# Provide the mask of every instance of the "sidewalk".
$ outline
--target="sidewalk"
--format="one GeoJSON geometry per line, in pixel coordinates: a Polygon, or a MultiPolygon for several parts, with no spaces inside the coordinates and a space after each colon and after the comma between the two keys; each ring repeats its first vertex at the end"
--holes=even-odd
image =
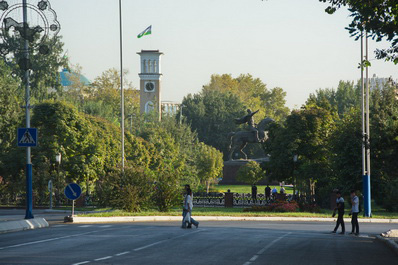
{"type": "MultiPolygon", "coordinates": [[[[174,221],[181,221],[182,216],[132,216],[110,217],[89,217],[73,216],[73,223],[99,223],[122,222],[151,222],[174,221]]],[[[242,217],[220,216],[195,216],[195,220],[202,221],[270,221],[305,222],[335,222],[337,218],[321,218],[299,217],[242,217]]],[[[398,224],[398,219],[360,219],[359,222],[362,223],[391,223],[398,224]]],[[[345,218],[344,221],[349,222],[352,220],[349,218],[345,218]]]]}
{"type": "Polygon", "coordinates": [[[33,218],[35,219],[18,220],[8,221],[4,221],[0,222],[0,233],[5,233],[18,231],[48,227],[49,225],[47,221],[43,218],[33,218]]]}

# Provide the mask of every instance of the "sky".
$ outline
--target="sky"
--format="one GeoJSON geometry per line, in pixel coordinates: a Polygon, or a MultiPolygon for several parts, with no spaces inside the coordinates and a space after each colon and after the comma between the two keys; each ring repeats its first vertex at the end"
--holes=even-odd
{"type": "MultiPolygon", "coordinates": [[[[348,10],[342,9],[332,16],[324,12],[327,5],[316,0],[196,0],[122,0],[123,42],[123,68],[130,72],[126,77],[135,87],[139,87],[140,60],[137,52],[141,50],[158,49],[164,53],[162,60],[162,99],[179,102],[188,94],[198,93],[204,85],[209,83],[211,74],[230,74],[234,77],[248,73],[264,82],[268,88],[280,87],[286,92],[287,107],[298,108],[304,103],[310,94],[321,88],[336,88],[340,80],[358,80],[361,72],[357,67],[360,60],[360,43],[352,38],[345,28],[351,21],[348,10]],[[152,34],[138,40],[137,35],[152,24],[152,34]]],[[[119,0],[50,0],[52,7],[57,13],[65,46],[72,64],[80,64],[84,75],[91,80],[110,68],[120,69],[119,30],[119,0]]],[[[369,70],[371,76],[398,78],[398,66],[391,63],[373,59],[375,48],[388,47],[388,43],[380,43],[370,40],[369,44],[370,58],[372,65],[369,70]]]]}

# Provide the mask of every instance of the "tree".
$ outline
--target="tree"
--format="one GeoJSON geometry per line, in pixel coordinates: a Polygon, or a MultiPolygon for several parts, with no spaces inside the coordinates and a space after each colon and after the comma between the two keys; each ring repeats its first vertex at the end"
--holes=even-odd
{"type": "Polygon", "coordinates": [[[214,180],[221,176],[223,167],[223,158],[222,153],[213,147],[207,145],[203,143],[199,143],[198,149],[197,159],[196,157],[199,178],[205,185],[206,183],[207,193],[209,192],[210,183],[214,180]]]}
{"type": "Polygon", "coordinates": [[[275,125],[270,128],[269,138],[266,142],[266,149],[270,155],[270,162],[265,164],[269,177],[280,181],[287,180],[295,183],[300,191],[309,195],[314,195],[317,182],[319,188],[328,183],[328,179],[331,173],[329,139],[333,130],[335,117],[327,110],[314,106],[308,106],[298,110],[293,111],[282,125],[275,125]],[[293,158],[297,154],[298,160],[295,164],[293,158]]]}
{"type": "Polygon", "coordinates": [[[229,132],[236,131],[240,129],[234,122],[234,118],[245,116],[245,109],[243,104],[239,99],[239,98],[231,93],[225,93],[217,91],[207,91],[205,90],[200,93],[193,95],[189,95],[183,99],[184,113],[187,122],[198,135],[200,141],[208,145],[210,145],[223,152],[226,158],[228,154],[228,150],[229,140],[227,136],[229,132]]]}
{"type": "Polygon", "coordinates": [[[230,74],[225,74],[221,75],[212,75],[209,84],[203,86],[203,92],[213,91],[217,91],[225,93],[231,93],[236,95],[245,106],[247,108],[254,110],[259,110],[259,114],[255,116],[257,122],[266,117],[270,117],[277,121],[282,120],[288,115],[289,111],[288,107],[285,106],[286,102],[285,98],[287,94],[282,89],[277,87],[269,90],[263,82],[258,78],[253,78],[253,76],[249,74],[240,74],[237,78],[233,78],[230,74]]]}
{"type": "Polygon", "coordinates": [[[353,108],[360,108],[360,101],[361,103],[360,94],[360,89],[359,85],[354,86],[353,82],[347,81],[340,81],[336,90],[334,89],[318,89],[315,93],[311,93],[309,97],[306,102],[306,106],[313,106],[315,105],[321,108],[326,109],[332,112],[337,112],[340,118],[344,116],[345,113],[350,111],[352,107],[353,108]]]}
{"type": "Polygon", "coordinates": [[[237,180],[245,183],[250,185],[254,185],[257,183],[261,180],[265,178],[265,173],[257,162],[253,161],[249,161],[248,163],[241,167],[239,169],[237,173],[237,180]]]}
{"type": "Polygon", "coordinates": [[[12,77],[12,72],[10,68],[5,65],[3,61],[0,61],[0,148],[3,154],[12,146],[10,145],[15,145],[15,134],[17,127],[18,123],[22,123],[22,112],[20,106],[22,102],[22,95],[19,89],[20,81],[16,78],[12,77]]]}
{"type": "Polygon", "coordinates": [[[370,138],[371,157],[372,165],[371,171],[372,191],[376,202],[391,212],[398,209],[396,202],[398,198],[397,194],[393,189],[398,187],[398,166],[396,162],[398,155],[398,112],[397,87],[385,86],[381,89],[376,89],[371,92],[371,100],[370,119],[371,123],[370,138]]]}
{"type": "Polygon", "coordinates": [[[23,177],[24,151],[16,147],[16,133],[17,129],[23,122],[23,111],[20,107],[23,102],[23,96],[19,88],[20,84],[19,78],[13,77],[11,68],[2,61],[0,61],[0,151],[0,200],[4,199],[6,204],[7,203],[16,201],[17,194],[22,191],[23,183],[23,177]]]}
{"type": "MultiPolygon", "coordinates": [[[[62,37],[56,36],[50,39],[45,39],[43,44],[50,47],[50,51],[46,54],[39,53],[39,45],[38,40],[34,40],[29,47],[31,71],[30,78],[31,95],[34,100],[41,101],[55,97],[55,92],[61,92],[61,87],[59,75],[59,68],[67,67],[68,59],[64,55],[62,37]]],[[[18,76],[23,80],[24,78],[25,71],[21,70],[18,64],[19,60],[24,56],[20,48],[22,38],[15,36],[8,38],[8,44],[6,48],[9,52],[9,56],[5,57],[6,63],[12,67],[14,74],[18,76]]],[[[0,48],[6,44],[0,44],[0,48]]]]}
{"type": "Polygon", "coordinates": [[[346,29],[348,30],[350,34],[358,40],[364,31],[368,32],[369,36],[378,41],[385,39],[392,44],[389,49],[376,49],[376,57],[380,59],[384,59],[398,64],[398,4],[396,0],[369,0],[365,1],[351,0],[318,0],[321,2],[328,2],[329,4],[325,11],[330,14],[335,13],[337,9],[341,8],[343,6],[348,6],[348,10],[351,12],[351,16],[353,19],[346,29]]]}
{"type": "MultiPolygon", "coordinates": [[[[120,117],[120,72],[114,68],[112,68],[103,72],[100,76],[96,77],[92,85],[92,90],[89,99],[98,102],[102,102],[103,105],[110,106],[112,110],[114,117],[120,117]]],[[[123,82],[125,104],[125,113],[127,117],[130,114],[135,114],[138,118],[139,112],[139,90],[136,90],[128,80],[124,78],[123,82]]],[[[124,76],[129,72],[124,71],[124,76]]]]}

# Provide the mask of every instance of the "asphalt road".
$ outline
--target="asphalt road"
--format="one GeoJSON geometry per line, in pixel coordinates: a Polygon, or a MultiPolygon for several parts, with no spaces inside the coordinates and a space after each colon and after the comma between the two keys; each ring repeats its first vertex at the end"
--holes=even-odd
{"type": "Polygon", "coordinates": [[[71,265],[92,264],[233,264],[241,265],[272,264],[282,265],[287,264],[398,264],[398,256],[384,245],[374,239],[374,235],[392,229],[398,229],[398,224],[361,224],[360,228],[362,233],[360,237],[347,235],[329,234],[335,224],[309,222],[301,223],[279,222],[201,222],[199,229],[181,229],[178,222],[164,222],[165,223],[101,224],[55,224],[47,228],[10,233],[0,235],[0,264],[67,264],[71,265]]]}

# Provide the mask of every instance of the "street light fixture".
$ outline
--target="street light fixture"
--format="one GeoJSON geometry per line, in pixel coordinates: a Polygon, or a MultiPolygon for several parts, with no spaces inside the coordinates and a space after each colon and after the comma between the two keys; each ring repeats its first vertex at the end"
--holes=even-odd
{"type": "Polygon", "coordinates": [[[180,107],[180,119],[179,120],[180,124],[182,124],[183,112],[183,107],[187,107],[185,105],[181,104],[180,107]]]}

